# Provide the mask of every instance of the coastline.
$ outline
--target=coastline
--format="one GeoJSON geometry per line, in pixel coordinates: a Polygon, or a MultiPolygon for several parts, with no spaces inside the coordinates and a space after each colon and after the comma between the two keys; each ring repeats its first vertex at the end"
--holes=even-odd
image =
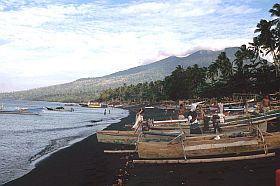
{"type": "MultiPolygon", "coordinates": [[[[35,169],[22,177],[7,183],[5,186],[31,186],[36,185],[45,186],[65,186],[94,186],[127,185],[131,186],[138,185],[185,185],[198,186],[209,185],[222,186],[226,185],[229,186],[233,185],[244,186],[275,186],[275,170],[280,168],[280,164],[279,157],[280,151],[276,152],[277,156],[271,158],[263,159],[228,162],[210,163],[187,165],[178,165],[174,164],[164,165],[139,165],[130,163],[132,158],[137,158],[136,155],[132,155],[104,154],[103,149],[117,149],[126,147],[113,144],[107,144],[97,143],[96,134],[93,134],[85,139],[55,153],[51,155],[37,164],[35,169]]],[[[135,113],[139,107],[130,107],[128,116],[117,123],[113,123],[104,130],[125,130],[125,124],[132,124],[135,120],[135,113]]],[[[173,111],[166,114],[161,110],[155,109],[150,110],[146,109],[144,118],[165,119],[175,116],[173,111]]],[[[126,148],[134,148],[127,145],[126,148]]]]}
{"type": "MultiPolygon", "coordinates": [[[[120,157],[116,156],[109,157],[103,153],[103,149],[109,148],[113,148],[113,146],[109,144],[102,144],[97,142],[96,134],[94,134],[68,147],[62,149],[48,156],[36,164],[34,169],[25,175],[9,182],[3,185],[12,186],[12,185],[19,186],[39,186],[50,185],[54,186],[59,185],[61,186],[66,185],[112,185],[115,179],[117,172],[121,165],[120,157]]],[[[126,117],[121,119],[121,121],[110,125],[103,130],[124,130],[125,123],[126,124],[134,121],[135,117],[134,113],[130,114],[126,117]]]]}

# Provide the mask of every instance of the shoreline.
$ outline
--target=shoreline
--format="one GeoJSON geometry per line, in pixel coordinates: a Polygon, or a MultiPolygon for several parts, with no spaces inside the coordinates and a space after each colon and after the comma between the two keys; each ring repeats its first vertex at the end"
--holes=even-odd
{"type": "MultiPolygon", "coordinates": [[[[223,185],[232,186],[275,186],[275,171],[280,168],[280,162],[279,158],[280,150],[276,150],[276,156],[271,158],[252,160],[246,160],[229,162],[207,163],[191,165],[166,164],[160,165],[146,165],[132,164],[131,160],[138,157],[137,155],[121,154],[104,154],[103,150],[109,149],[132,148],[134,147],[112,144],[107,144],[97,143],[96,134],[93,134],[85,139],[57,152],[40,162],[36,166],[32,171],[25,175],[3,185],[12,186],[46,186],[65,186],[97,186],[126,185],[130,186],[139,185],[151,185],[155,186],[168,185],[177,185],[200,186],[206,185],[225,186],[223,185]]],[[[135,112],[139,107],[123,108],[129,111],[129,115],[117,123],[113,123],[103,130],[125,130],[125,125],[135,122],[135,112]]],[[[164,111],[151,109],[145,109],[145,119],[151,118],[158,119],[167,119],[175,115],[171,111],[168,115],[164,115],[164,111]]]]}
{"type": "MultiPolygon", "coordinates": [[[[112,185],[116,173],[103,163],[113,164],[114,167],[119,168],[120,164],[117,163],[119,158],[115,157],[109,158],[104,156],[103,149],[108,147],[113,148],[111,144],[102,144],[97,142],[96,134],[93,134],[69,146],[50,154],[40,161],[36,163],[34,168],[28,173],[16,179],[2,185],[20,185],[18,186],[27,185],[47,185],[108,185],[112,185]],[[91,169],[93,173],[89,173],[91,169]]],[[[123,110],[128,110],[129,112],[128,116],[120,119],[120,122],[113,123],[102,130],[123,130],[126,123],[134,120],[135,117],[128,108],[123,110]]]]}

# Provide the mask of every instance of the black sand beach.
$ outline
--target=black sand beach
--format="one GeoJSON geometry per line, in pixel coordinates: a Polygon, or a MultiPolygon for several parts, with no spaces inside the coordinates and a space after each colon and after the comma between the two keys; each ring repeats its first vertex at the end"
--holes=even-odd
{"type": "MultiPolygon", "coordinates": [[[[113,149],[122,148],[120,146],[105,144],[101,144],[97,142],[96,135],[92,135],[82,141],[62,150],[58,151],[36,165],[36,168],[26,175],[4,185],[7,186],[95,186],[118,185],[127,185],[131,186],[138,185],[177,185],[200,186],[254,186],[275,186],[275,170],[280,168],[280,151],[278,151],[275,157],[263,159],[229,162],[180,165],[136,165],[129,162],[137,155],[112,155],[103,153],[103,149],[113,149]]],[[[106,130],[125,130],[125,124],[130,124],[134,122],[135,118],[135,112],[136,108],[130,110],[131,111],[129,116],[123,119],[118,123],[110,125],[106,130]]],[[[176,115],[170,111],[166,116],[165,113],[159,110],[154,109],[145,111],[145,118],[150,118],[159,119],[163,116],[167,118],[176,115]]]]}

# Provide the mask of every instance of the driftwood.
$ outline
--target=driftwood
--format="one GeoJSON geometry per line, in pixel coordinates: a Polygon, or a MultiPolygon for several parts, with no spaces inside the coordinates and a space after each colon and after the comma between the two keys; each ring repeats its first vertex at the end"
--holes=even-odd
{"type": "Polygon", "coordinates": [[[246,160],[262,158],[266,158],[275,156],[275,153],[268,153],[266,154],[261,154],[253,155],[241,156],[229,157],[219,158],[201,159],[195,159],[177,160],[133,160],[133,163],[138,164],[186,164],[203,163],[220,162],[231,161],[246,160]]]}

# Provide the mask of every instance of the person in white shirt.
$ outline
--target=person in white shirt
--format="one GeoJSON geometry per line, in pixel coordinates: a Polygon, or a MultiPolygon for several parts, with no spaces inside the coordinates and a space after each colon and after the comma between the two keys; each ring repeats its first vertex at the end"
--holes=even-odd
{"type": "Polygon", "coordinates": [[[142,130],[142,125],[144,118],[143,119],[144,115],[144,109],[143,111],[142,107],[136,115],[136,119],[135,123],[132,128],[132,130],[133,128],[135,132],[141,132],[142,130]]]}
{"type": "Polygon", "coordinates": [[[191,108],[188,114],[188,119],[190,123],[190,133],[193,134],[200,134],[202,133],[197,119],[198,115],[196,111],[196,108],[198,104],[193,103],[191,106],[191,108]]]}

